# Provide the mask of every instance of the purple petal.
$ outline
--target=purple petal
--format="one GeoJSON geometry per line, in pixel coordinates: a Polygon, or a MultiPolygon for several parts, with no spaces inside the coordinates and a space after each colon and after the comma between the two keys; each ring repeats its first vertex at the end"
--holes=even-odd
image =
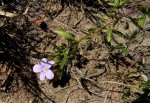
{"type": "Polygon", "coordinates": [[[35,66],[34,64],[33,71],[36,73],[38,73],[43,71],[43,69],[41,65],[37,64],[35,66]]]}
{"type": "Polygon", "coordinates": [[[45,63],[44,66],[44,68],[48,68],[49,69],[52,65],[48,63],[45,63]]]}
{"type": "Polygon", "coordinates": [[[48,61],[46,60],[48,59],[44,58],[42,59],[41,60],[41,61],[46,62],[48,61]]]}
{"type": "Polygon", "coordinates": [[[47,60],[48,59],[44,58],[40,60],[42,61],[40,62],[42,66],[45,66],[46,62],[47,64],[47,60]]]}
{"type": "Polygon", "coordinates": [[[49,61],[47,62],[51,65],[55,64],[55,61],[49,61]]]}
{"type": "Polygon", "coordinates": [[[50,79],[50,80],[54,78],[54,73],[50,70],[46,70],[45,72],[46,78],[50,79]]]}
{"type": "Polygon", "coordinates": [[[45,72],[41,72],[40,75],[40,80],[44,80],[45,78],[45,72]]]}
{"type": "Polygon", "coordinates": [[[45,58],[41,59],[41,64],[43,68],[50,68],[52,65],[48,63],[47,64],[47,60],[48,59],[45,58]]]}

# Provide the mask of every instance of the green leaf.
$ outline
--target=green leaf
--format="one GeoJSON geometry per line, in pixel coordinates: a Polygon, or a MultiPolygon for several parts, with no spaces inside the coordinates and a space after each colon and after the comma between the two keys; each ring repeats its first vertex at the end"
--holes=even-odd
{"type": "Polygon", "coordinates": [[[111,3],[108,3],[108,5],[118,8],[122,6],[126,3],[127,3],[128,0],[115,0],[115,2],[113,3],[109,2],[111,3]]]}
{"type": "Polygon", "coordinates": [[[133,77],[135,75],[132,73],[130,73],[126,76],[129,78],[133,77]]]}
{"type": "Polygon", "coordinates": [[[124,48],[122,44],[120,44],[118,45],[113,47],[113,49],[120,49],[124,48]]]}
{"type": "Polygon", "coordinates": [[[141,87],[143,89],[150,89],[150,79],[144,83],[141,87]]]}
{"type": "Polygon", "coordinates": [[[121,43],[116,46],[113,46],[111,49],[111,51],[116,50],[114,49],[122,50],[122,51],[125,56],[129,54],[128,50],[126,49],[125,48],[123,44],[121,43]]]}
{"type": "Polygon", "coordinates": [[[77,53],[78,49],[78,43],[77,45],[73,45],[71,49],[72,49],[69,53],[72,58],[73,55],[73,58],[76,53],[77,53]]]}
{"type": "Polygon", "coordinates": [[[138,24],[137,20],[131,17],[129,17],[129,18],[134,25],[138,28],[142,30],[143,30],[139,24],[138,24]]]}
{"type": "Polygon", "coordinates": [[[74,37],[70,34],[68,32],[56,30],[56,31],[53,32],[55,33],[66,38],[70,40],[75,41],[74,37]]]}
{"type": "Polygon", "coordinates": [[[125,56],[126,56],[130,53],[129,52],[127,49],[123,48],[122,50],[125,56]]]}
{"type": "Polygon", "coordinates": [[[142,27],[145,21],[146,17],[146,15],[142,16],[138,21],[138,24],[141,28],[142,27]]]}
{"type": "Polygon", "coordinates": [[[110,42],[112,35],[112,28],[110,27],[108,27],[106,34],[107,32],[107,41],[110,42]]]}
{"type": "Polygon", "coordinates": [[[138,11],[139,10],[144,14],[146,14],[147,8],[141,7],[143,6],[138,5],[137,9],[138,7],[138,11]]]}
{"type": "Polygon", "coordinates": [[[90,14],[93,16],[101,22],[104,23],[106,22],[102,19],[103,18],[95,14],[90,14]]]}
{"type": "Polygon", "coordinates": [[[99,29],[99,27],[96,27],[88,29],[89,32],[94,32],[99,29]]]}
{"type": "Polygon", "coordinates": [[[80,45],[83,45],[92,40],[92,36],[89,36],[79,42],[80,45]]]}
{"type": "Polygon", "coordinates": [[[59,53],[53,52],[47,52],[43,53],[44,55],[54,57],[58,55],[59,55],[59,53]]]}
{"type": "Polygon", "coordinates": [[[120,2],[120,0],[115,0],[115,2],[113,3],[110,2],[110,3],[107,4],[114,7],[118,7],[118,6],[120,2]]]}
{"type": "Polygon", "coordinates": [[[135,75],[132,73],[126,72],[128,73],[124,73],[123,76],[126,78],[131,78],[135,75]]]}
{"type": "Polygon", "coordinates": [[[119,7],[120,7],[127,3],[129,1],[127,0],[121,0],[120,5],[119,3],[119,7]]]}
{"type": "Polygon", "coordinates": [[[134,30],[129,38],[129,41],[133,40],[135,38],[138,33],[138,31],[136,29],[135,32],[134,30]]]}
{"type": "Polygon", "coordinates": [[[60,64],[60,69],[63,69],[64,67],[67,63],[68,56],[69,50],[67,47],[64,51],[63,58],[60,64]]]}
{"type": "Polygon", "coordinates": [[[109,17],[115,18],[116,16],[116,14],[114,13],[107,13],[106,15],[109,17]]]}
{"type": "Polygon", "coordinates": [[[120,37],[125,38],[123,39],[128,39],[128,36],[125,34],[121,32],[116,30],[112,30],[112,32],[120,37]]]}

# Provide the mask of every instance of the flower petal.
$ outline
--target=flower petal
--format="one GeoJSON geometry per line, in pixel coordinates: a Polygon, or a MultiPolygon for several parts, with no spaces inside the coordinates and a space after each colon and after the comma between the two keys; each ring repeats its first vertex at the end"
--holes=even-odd
{"type": "Polygon", "coordinates": [[[47,62],[51,65],[55,64],[55,61],[49,61],[47,62]]]}
{"type": "Polygon", "coordinates": [[[44,66],[44,68],[48,68],[49,69],[52,65],[48,63],[43,64],[44,66]]]}
{"type": "Polygon", "coordinates": [[[43,71],[43,69],[41,65],[37,64],[35,66],[34,64],[33,71],[36,73],[38,73],[43,71]]]}
{"type": "Polygon", "coordinates": [[[50,80],[54,78],[54,73],[50,70],[46,70],[45,73],[46,78],[50,79],[50,80]]]}
{"type": "Polygon", "coordinates": [[[45,72],[41,72],[40,75],[40,80],[44,80],[45,78],[45,72]]]}
{"type": "Polygon", "coordinates": [[[48,61],[46,60],[48,59],[44,58],[42,59],[41,60],[41,61],[46,62],[48,61]]]}
{"type": "Polygon", "coordinates": [[[48,63],[46,58],[41,59],[41,63],[40,61],[42,67],[45,68],[50,68],[52,65],[48,63]]]}
{"type": "Polygon", "coordinates": [[[45,58],[41,59],[41,60],[40,64],[44,67],[47,62],[47,60],[48,59],[45,58]]]}

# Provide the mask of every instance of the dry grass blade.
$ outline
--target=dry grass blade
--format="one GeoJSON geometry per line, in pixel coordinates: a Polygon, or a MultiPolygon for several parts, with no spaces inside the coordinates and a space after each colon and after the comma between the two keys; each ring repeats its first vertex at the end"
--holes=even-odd
{"type": "MultiPolygon", "coordinates": [[[[12,17],[10,18],[15,17],[21,15],[18,13],[12,13],[4,10],[5,7],[1,6],[0,7],[0,15],[7,17],[12,17]]],[[[27,4],[25,11],[21,14],[23,15],[24,15],[28,12],[29,8],[29,4],[27,4]]]]}
{"type": "Polygon", "coordinates": [[[15,17],[19,15],[15,13],[13,13],[7,12],[3,10],[0,8],[0,15],[8,17],[15,17]]]}
{"type": "Polygon", "coordinates": [[[4,64],[0,64],[0,86],[2,86],[5,82],[10,74],[12,70],[11,69],[7,67],[8,66],[4,64]]]}

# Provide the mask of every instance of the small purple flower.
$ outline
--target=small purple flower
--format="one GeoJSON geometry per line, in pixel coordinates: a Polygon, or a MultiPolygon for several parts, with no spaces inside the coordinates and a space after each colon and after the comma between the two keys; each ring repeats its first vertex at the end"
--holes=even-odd
{"type": "Polygon", "coordinates": [[[46,58],[44,58],[42,59],[41,60],[40,64],[35,64],[33,68],[33,71],[36,73],[40,73],[40,80],[44,80],[45,78],[46,76],[46,78],[51,80],[52,79],[54,78],[54,72],[53,74],[52,70],[48,69],[54,64],[56,63],[53,61],[48,61],[48,63],[46,58]]]}

